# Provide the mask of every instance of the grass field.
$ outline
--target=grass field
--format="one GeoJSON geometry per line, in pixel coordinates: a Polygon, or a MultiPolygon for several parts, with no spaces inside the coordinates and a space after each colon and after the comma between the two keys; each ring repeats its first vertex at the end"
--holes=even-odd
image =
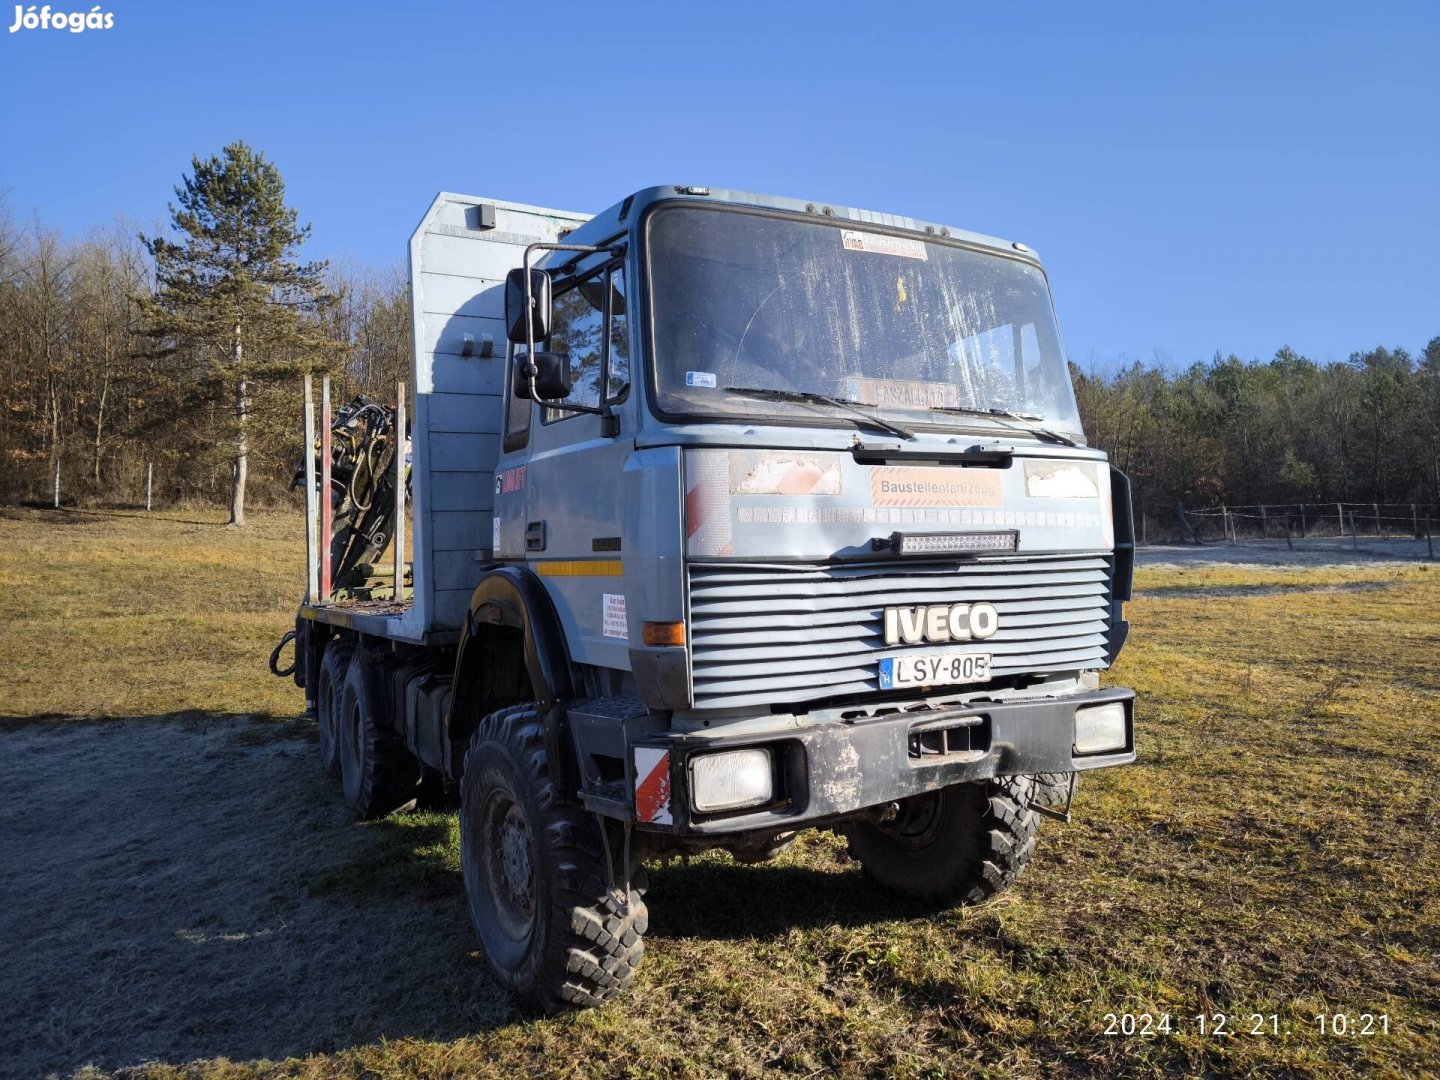
{"type": "Polygon", "coordinates": [[[1440,1044],[1440,570],[1423,566],[1142,570],[1130,644],[1111,680],[1139,690],[1138,765],[1085,778],[1074,825],[1045,822],[1036,860],[1011,893],[982,908],[927,915],[871,888],[829,834],[810,834],[775,863],[745,868],[720,855],[653,870],[647,959],[635,991],[605,1009],[548,1021],[520,1016],[486,979],[465,921],[453,817],[409,814],[362,826],[347,821],[335,785],[319,774],[299,691],[264,671],[269,649],[291,622],[301,563],[297,518],[270,514],[239,533],[204,515],[4,511],[0,513],[0,648],[9,676],[0,722],[0,846],[20,869],[1,880],[0,1074],[71,1073],[88,1063],[147,1076],[897,1075],[902,1076],[1434,1076],[1440,1044]],[[1107,1013],[1171,1016],[1169,1035],[1107,1035],[1107,1013]],[[1315,1015],[1350,1016],[1348,1035],[1320,1033],[1315,1015]],[[1356,1034],[1360,1013],[1385,1015],[1389,1033],[1356,1034]],[[1198,1031],[1199,1015],[1230,1017],[1224,1034],[1198,1031]]]}

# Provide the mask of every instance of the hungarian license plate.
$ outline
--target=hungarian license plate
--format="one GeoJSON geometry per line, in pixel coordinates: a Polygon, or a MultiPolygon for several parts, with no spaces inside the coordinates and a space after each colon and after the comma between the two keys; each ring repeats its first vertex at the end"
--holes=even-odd
{"type": "Polygon", "coordinates": [[[915,686],[947,685],[988,681],[991,677],[991,653],[960,652],[951,650],[912,654],[883,658],[879,662],[879,689],[884,690],[915,686]]]}

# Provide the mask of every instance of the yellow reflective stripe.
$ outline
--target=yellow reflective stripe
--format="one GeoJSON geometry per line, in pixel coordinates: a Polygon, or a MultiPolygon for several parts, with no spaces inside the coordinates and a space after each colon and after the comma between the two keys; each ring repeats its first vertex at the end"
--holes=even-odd
{"type": "Polygon", "coordinates": [[[559,560],[534,563],[535,572],[542,576],[589,576],[618,577],[623,576],[623,563],[619,560],[559,560]]]}

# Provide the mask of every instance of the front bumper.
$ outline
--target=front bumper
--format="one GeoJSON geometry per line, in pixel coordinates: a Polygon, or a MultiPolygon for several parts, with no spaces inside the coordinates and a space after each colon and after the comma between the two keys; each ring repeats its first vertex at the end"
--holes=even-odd
{"type": "Polygon", "coordinates": [[[954,784],[1013,774],[1080,771],[1134,762],[1134,690],[1113,688],[1052,698],[980,703],[944,711],[899,713],[856,721],[788,728],[772,733],[737,736],[707,733],[650,736],[643,741],[646,751],[668,753],[668,797],[664,814],[651,821],[639,814],[638,827],[689,836],[719,835],[811,825],[954,784]],[[776,764],[777,798],[767,806],[712,814],[696,813],[690,791],[690,759],[699,752],[768,747],[776,764]],[[1073,752],[1076,709],[1113,702],[1124,703],[1126,740],[1123,750],[1081,756],[1073,752]]]}

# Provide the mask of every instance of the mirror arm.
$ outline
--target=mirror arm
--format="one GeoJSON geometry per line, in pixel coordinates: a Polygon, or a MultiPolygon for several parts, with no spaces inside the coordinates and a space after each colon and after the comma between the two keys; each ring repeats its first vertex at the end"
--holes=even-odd
{"type": "MultiPolygon", "coordinates": [[[[565,410],[573,412],[605,416],[613,412],[608,404],[597,407],[576,404],[539,398],[534,398],[543,407],[554,409],[565,410]]],[[[532,387],[534,381],[532,376],[532,387]]]]}
{"type": "Polygon", "coordinates": [[[623,245],[599,247],[558,243],[535,242],[527,246],[523,254],[522,263],[525,285],[527,362],[526,373],[531,400],[551,408],[565,409],[574,412],[600,415],[608,420],[613,417],[613,411],[607,403],[597,407],[584,406],[565,403],[550,403],[539,397],[536,381],[538,366],[532,361],[536,353],[534,335],[534,300],[530,273],[532,252],[565,250],[585,254],[605,252],[617,257],[626,251],[623,245]]]}
{"type": "Polygon", "coordinates": [[[601,404],[599,411],[601,418],[601,436],[607,438],[612,438],[618,436],[621,430],[620,417],[609,402],[601,404]]]}
{"type": "Polygon", "coordinates": [[[534,336],[534,300],[530,270],[531,248],[527,247],[524,253],[522,263],[524,274],[526,322],[526,373],[531,401],[539,401],[536,380],[538,368],[534,361],[536,350],[534,336]]]}

